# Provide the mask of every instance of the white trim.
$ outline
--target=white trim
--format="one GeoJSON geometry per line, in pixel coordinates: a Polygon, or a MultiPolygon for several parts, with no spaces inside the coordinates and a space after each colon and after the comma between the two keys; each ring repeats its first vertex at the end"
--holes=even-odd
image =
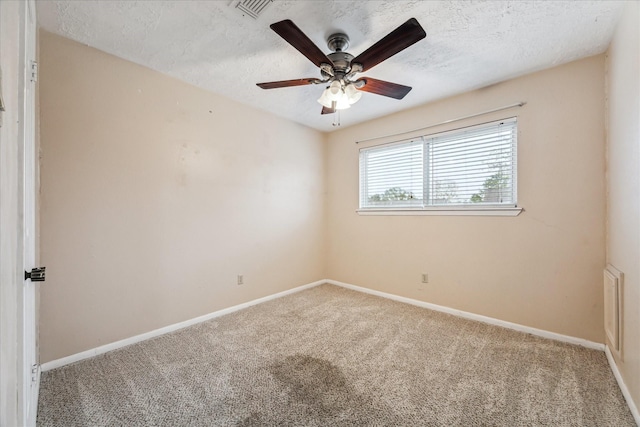
{"type": "Polygon", "coordinates": [[[248,307],[272,300],[323,284],[328,282],[325,279],[314,282],[281,292],[220,310],[201,316],[128,338],[88,350],[65,357],[44,363],[40,366],[43,373],[44,372],[89,358],[117,349],[175,331],[199,323],[244,309],[248,307]]]}
{"type": "Polygon", "coordinates": [[[360,209],[356,210],[358,215],[369,216],[402,216],[425,215],[429,216],[433,215],[442,216],[518,216],[524,209],[515,207],[503,208],[468,209],[464,208],[457,209],[448,207],[439,209],[435,208],[415,209],[360,209]]]}
{"type": "Polygon", "coordinates": [[[604,344],[594,342],[580,338],[570,336],[526,326],[481,315],[451,308],[413,299],[370,289],[346,283],[330,280],[326,280],[327,283],[353,290],[389,299],[433,310],[476,321],[506,328],[534,335],[545,338],[577,345],[592,349],[603,351],[605,347],[604,344]]]}
{"type": "Polygon", "coordinates": [[[627,387],[619,371],[609,347],[605,345],[605,352],[608,362],[616,380],[619,386],[628,406],[637,425],[640,426],[640,413],[637,408],[627,387]]]}
{"type": "Polygon", "coordinates": [[[326,283],[361,292],[405,303],[445,313],[472,320],[503,327],[553,340],[569,343],[601,351],[605,348],[604,344],[597,343],[583,339],[560,334],[505,321],[430,303],[366,288],[329,279],[323,279],[282,292],[223,309],[198,317],[98,347],[58,359],[44,363],[40,366],[42,372],[44,372],[89,358],[162,335],[255,305],[282,297],[326,283]]]}
{"type": "MultiPolygon", "coordinates": [[[[35,139],[36,121],[35,101],[36,85],[32,73],[32,68],[36,58],[36,9],[35,0],[25,0],[24,7],[23,27],[21,41],[23,47],[20,95],[21,102],[19,115],[21,123],[20,132],[23,152],[21,176],[22,182],[22,220],[23,266],[21,270],[28,271],[35,267],[37,239],[36,232],[36,177],[37,159],[35,139]]],[[[20,393],[19,401],[23,412],[23,424],[28,427],[36,427],[39,386],[37,380],[39,373],[37,349],[36,312],[36,282],[24,280],[22,285],[21,324],[23,387],[20,393]],[[34,374],[32,370],[35,365],[36,382],[32,380],[34,374]]]]}
{"type": "Polygon", "coordinates": [[[32,401],[29,409],[28,420],[29,420],[28,424],[35,426],[36,425],[39,394],[40,382],[41,378],[42,368],[40,365],[37,365],[36,380],[34,385],[35,389],[32,394],[32,401]]]}
{"type": "Polygon", "coordinates": [[[205,315],[181,322],[128,338],[48,362],[42,364],[40,369],[44,372],[139,342],[165,334],[255,305],[282,297],[326,283],[361,292],[449,314],[468,319],[527,333],[545,338],[577,345],[596,350],[604,351],[606,345],[579,338],[543,330],[456,309],[370,289],[330,279],[323,279],[285,291],[213,312],[205,315]]]}

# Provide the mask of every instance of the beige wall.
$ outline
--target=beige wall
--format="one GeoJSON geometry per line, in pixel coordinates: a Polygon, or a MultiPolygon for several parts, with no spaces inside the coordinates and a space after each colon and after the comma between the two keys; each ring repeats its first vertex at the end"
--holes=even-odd
{"type": "Polygon", "coordinates": [[[605,231],[604,56],[600,55],[447,99],[330,134],[328,152],[328,248],[327,273],[332,279],[597,342],[604,342],[603,321],[602,272],[605,262],[605,231]],[[526,210],[517,217],[441,216],[359,216],[356,212],[358,205],[358,148],[354,141],[413,129],[526,100],[524,107],[429,129],[433,132],[518,115],[518,204],[526,210]],[[429,283],[423,291],[418,290],[422,272],[429,274],[429,283]]]}
{"type": "Polygon", "coordinates": [[[607,236],[607,261],[624,273],[622,339],[622,360],[616,357],[616,362],[623,378],[635,402],[636,407],[640,407],[640,137],[640,5],[636,2],[629,2],[607,53],[607,167],[607,205],[608,209],[607,236]]]}
{"type": "Polygon", "coordinates": [[[40,32],[41,215],[41,262],[47,266],[47,285],[42,288],[40,308],[40,362],[45,362],[321,279],[324,275],[324,183],[326,151],[321,133],[215,95],[137,65],[46,32],[40,32]],[[236,286],[236,274],[244,274],[245,285],[236,286]]]}

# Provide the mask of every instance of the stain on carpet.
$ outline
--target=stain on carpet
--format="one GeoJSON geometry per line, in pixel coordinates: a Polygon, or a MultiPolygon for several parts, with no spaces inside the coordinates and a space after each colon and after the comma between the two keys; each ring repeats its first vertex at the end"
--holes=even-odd
{"type": "MultiPolygon", "coordinates": [[[[401,421],[390,408],[380,404],[373,406],[372,399],[356,391],[341,368],[327,360],[309,355],[296,353],[266,367],[271,376],[276,380],[278,394],[286,396],[280,404],[293,416],[288,420],[294,425],[341,425],[354,425],[372,423],[382,426],[399,425],[401,421]]],[[[278,408],[265,408],[264,412],[253,412],[236,425],[242,427],[272,425],[280,425],[281,419],[277,414],[278,408]]]]}
{"type": "Polygon", "coordinates": [[[271,374],[285,387],[290,398],[294,401],[315,407],[321,413],[329,414],[343,411],[359,399],[354,390],[348,386],[346,378],[340,369],[329,361],[307,355],[298,354],[284,358],[282,362],[274,364],[270,367],[271,374]]]}

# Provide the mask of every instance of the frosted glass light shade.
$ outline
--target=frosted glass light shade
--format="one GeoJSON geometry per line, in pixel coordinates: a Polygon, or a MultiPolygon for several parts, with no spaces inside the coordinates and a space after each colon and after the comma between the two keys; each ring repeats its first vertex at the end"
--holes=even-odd
{"type": "Polygon", "coordinates": [[[335,79],[323,92],[318,101],[324,107],[338,110],[347,109],[361,98],[362,92],[357,89],[353,83],[349,83],[345,88],[342,87],[342,83],[335,79]]]}
{"type": "Polygon", "coordinates": [[[321,96],[318,100],[318,102],[322,105],[327,108],[332,108],[332,101],[328,95],[329,90],[327,89],[325,90],[324,90],[321,96]]]}
{"type": "Polygon", "coordinates": [[[362,96],[362,92],[361,92],[356,88],[354,84],[350,84],[346,86],[345,91],[346,96],[348,100],[349,104],[353,104],[357,102],[362,96]]]}
{"type": "Polygon", "coordinates": [[[342,86],[340,82],[336,80],[334,80],[326,91],[328,96],[330,100],[334,101],[338,101],[341,96],[343,92],[342,90],[342,86]]]}
{"type": "Polygon", "coordinates": [[[335,108],[336,110],[340,110],[350,108],[351,105],[348,100],[348,97],[343,93],[336,103],[336,107],[335,108]]]}

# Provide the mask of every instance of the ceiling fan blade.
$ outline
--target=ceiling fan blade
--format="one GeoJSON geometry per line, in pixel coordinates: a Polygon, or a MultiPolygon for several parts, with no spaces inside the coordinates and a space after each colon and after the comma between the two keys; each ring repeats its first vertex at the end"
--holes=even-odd
{"type": "Polygon", "coordinates": [[[402,85],[394,83],[367,77],[364,77],[356,81],[364,81],[365,83],[363,87],[359,88],[359,90],[397,99],[402,99],[411,91],[412,87],[402,85]]]}
{"type": "Polygon", "coordinates": [[[323,115],[327,114],[331,114],[335,112],[337,110],[323,106],[321,113],[323,115]]]}
{"type": "Polygon", "coordinates": [[[350,63],[358,63],[362,65],[364,71],[369,69],[426,37],[426,33],[415,18],[411,18],[372,46],[356,57],[350,63]]]}
{"type": "Polygon", "coordinates": [[[269,82],[263,83],[257,83],[257,85],[263,89],[270,89],[287,87],[307,85],[316,83],[315,82],[319,80],[315,78],[305,78],[301,79],[296,79],[290,80],[269,82]]]}
{"type": "Polygon", "coordinates": [[[317,66],[320,67],[322,63],[333,65],[332,61],[290,20],[284,20],[273,24],[269,27],[317,66]]]}

